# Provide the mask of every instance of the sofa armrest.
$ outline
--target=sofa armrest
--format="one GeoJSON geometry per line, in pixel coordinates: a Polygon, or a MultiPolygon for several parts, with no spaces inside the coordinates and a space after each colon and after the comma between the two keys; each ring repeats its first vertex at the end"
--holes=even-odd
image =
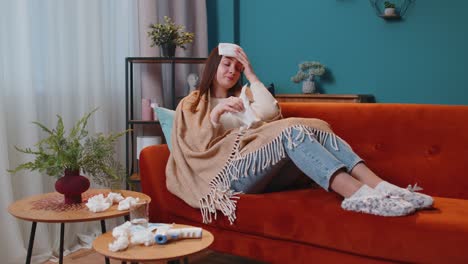
{"type": "Polygon", "coordinates": [[[157,221],[157,219],[164,219],[164,212],[168,211],[163,209],[166,204],[163,197],[167,197],[168,193],[166,186],[166,176],[165,171],[170,152],[166,144],[161,145],[156,145],[145,148],[141,151],[139,163],[140,167],[141,188],[142,192],[150,196],[152,200],[150,204],[149,216],[151,221],[157,221]]]}

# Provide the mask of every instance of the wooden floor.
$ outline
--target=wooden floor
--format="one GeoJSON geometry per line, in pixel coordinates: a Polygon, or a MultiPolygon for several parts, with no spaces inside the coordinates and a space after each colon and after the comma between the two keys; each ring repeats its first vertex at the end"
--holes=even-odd
{"type": "MultiPolygon", "coordinates": [[[[217,264],[261,264],[261,262],[240,257],[231,255],[218,253],[210,250],[206,250],[188,258],[190,264],[200,264],[204,263],[217,264]]],[[[103,256],[91,249],[82,249],[65,257],[63,262],[67,264],[101,264],[105,263],[103,256]]],[[[156,262],[147,262],[145,263],[158,264],[162,264],[167,262],[163,261],[158,261],[156,262]]],[[[110,264],[119,264],[122,262],[115,260],[110,260],[110,264]]],[[[57,264],[57,262],[48,261],[43,264],[57,264]]]]}

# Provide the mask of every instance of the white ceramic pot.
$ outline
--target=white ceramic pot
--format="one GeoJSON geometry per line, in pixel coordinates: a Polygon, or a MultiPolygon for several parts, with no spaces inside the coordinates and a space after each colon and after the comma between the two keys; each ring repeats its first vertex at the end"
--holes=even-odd
{"type": "Polygon", "coordinates": [[[392,16],[396,15],[395,10],[395,8],[385,8],[384,10],[384,14],[387,16],[392,16]]]}
{"type": "Polygon", "coordinates": [[[315,91],[315,85],[314,81],[310,80],[304,80],[302,86],[302,92],[305,94],[314,93],[315,91]]]}

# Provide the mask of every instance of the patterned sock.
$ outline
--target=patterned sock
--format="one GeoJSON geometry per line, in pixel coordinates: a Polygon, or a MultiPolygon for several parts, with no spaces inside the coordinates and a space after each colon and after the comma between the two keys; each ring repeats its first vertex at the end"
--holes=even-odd
{"type": "Polygon", "coordinates": [[[396,196],[400,197],[406,201],[411,203],[417,209],[421,209],[428,208],[432,207],[433,203],[433,198],[430,196],[424,194],[411,191],[407,189],[404,189],[392,184],[385,181],[380,182],[374,189],[385,195],[396,196]]]}
{"type": "Polygon", "coordinates": [[[410,203],[403,200],[403,199],[391,197],[382,194],[377,191],[366,185],[364,185],[356,191],[352,196],[343,200],[341,207],[346,210],[365,213],[382,216],[402,216],[410,214],[414,212],[415,210],[414,206],[410,203]]]}

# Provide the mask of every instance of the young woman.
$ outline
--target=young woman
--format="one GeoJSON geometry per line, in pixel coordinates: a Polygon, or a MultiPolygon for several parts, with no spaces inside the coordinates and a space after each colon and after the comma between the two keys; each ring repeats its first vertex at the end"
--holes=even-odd
{"type": "Polygon", "coordinates": [[[235,220],[236,199],[239,193],[261,193],[278,184],[286,185],[295,179],[293,174],[285,172],[285,168],[296,167],[327,191],[332,190],[345,198],[341,204],[342,209],[384,216],[401,216],[409,214],[418,209],[429,208],[433,203],[432,197],[400,188],[383,180],[370,170],[348,144],[332,132],[328,124],[322,120],[309,118],[282,118],[278,104],[256,76],[245,52],[238,46],[230,46],[234,49],[228,56],[219,54],[218,46],[213,49],[207,60],[202,78],[197,90],[183,99],[177,108],[172,135],[172,149],[166,170],[168,189],[192,206],[201,209],[204,222],[211,222],[212,216],[216,217],[216,211],[220,209],[232,224],[235,220]],[[263,122],[253,127],[245,128],[235,113],[241,113],[249,106],[263,122]],[[246,104],[240,97],[241,89],[239,82],[242,71],[250,84],[249,94],[252,102],[246,104]]]}

